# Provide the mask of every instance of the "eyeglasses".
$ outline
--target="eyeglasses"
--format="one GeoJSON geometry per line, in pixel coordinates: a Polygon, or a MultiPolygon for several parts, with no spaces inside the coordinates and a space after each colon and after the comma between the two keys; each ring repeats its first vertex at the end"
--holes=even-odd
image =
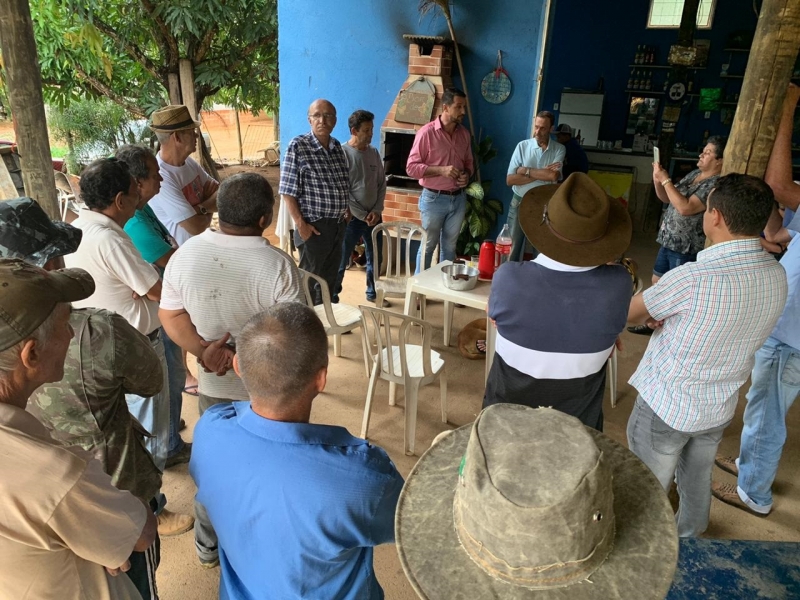
{"type": "Polygon", "coordinates": [[[318,121],[322,120],[327,121],[334,121],[336,118],[336,114],[330,113],[316,113],[312,115],[308,115],[309,119],[313,121],[318,121]]]}

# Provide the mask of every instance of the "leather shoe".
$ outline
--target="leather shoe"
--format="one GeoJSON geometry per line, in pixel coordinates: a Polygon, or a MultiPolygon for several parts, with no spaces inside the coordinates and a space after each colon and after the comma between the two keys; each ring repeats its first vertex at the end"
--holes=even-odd
{"type": "Polygon", "coordinates": [[[627,327],[627,331],[634,334],[650,336],[653,334],[654,330],[649,327],[645,324],[641,324],[631,327],[627,327]]]}
{"type": "Polygon", "coordinates": [[[711,488],[713,496],[725,503],[745,511],[751,514],[762,518],[767,517],[769,513],[761,513],[754,510],[749,506],[743,502],[739,496],[736,485],[730,484],[724,484],[712,481],[711,488]]]}
{"type": "Polygon", "coordinates": [[[736,459],[730,456],[726,456],[718,455],[715,460],[715,463],[720,469],[738,477],[739,472],[738,467],[736,463],[736,459]]]}
{"type": "Polygon", "coordinates": [[[177,465],[189,462],[191,457],[191,453],[192,443],[186,442],[181,450],[171,457],[168,457],[166,461],[165,468],[166,469],[173,467],[177,465]]]}
{"type": "Polygon", "coordinates": [[[174,513],[164,508],[157,517],[158,527],[158,534],[162,537],[167,537],[176,536],[185,533],[193,528],[195,519],[189,515],[174,513]]]}

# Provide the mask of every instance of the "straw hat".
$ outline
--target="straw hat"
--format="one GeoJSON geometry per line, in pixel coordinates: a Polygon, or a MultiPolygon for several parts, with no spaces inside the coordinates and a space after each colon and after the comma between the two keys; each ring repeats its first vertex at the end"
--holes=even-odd
{"type": "Polygon", "coordinates": [[[150,129],[157,132],[170,132],[200,128],[201,123],[193,119],[187,107],[183,105],[169,105],[152,113],[151,120],[150,129]]]}
{"type": "Polygon", "coordinates": [[[422,456],[407,479],[399,499],[395,524],[396,542],[403,569],[421,599],[598,600],[611,598],[664,599],[670,587],[677,563],[678,541],[674,516],[666,495],[654,475],[634,454],[601,433],[583,426],[578,419],[552,409],[498,403],[482,411],[475,422],[441,438],[422,456]]]}
{"type": "Polygon", "coordinates": [[[630,244],[632,229],[630,217],[625,206],[618,200],[610,197],[586,173],[572,173],[561,185],[543,185],[532,189],[525,194],[519,209],[519,222],[522,230],[537,250],[556,261],[569,265],[583,267],[600,265],[619,258],[630,244]]]}

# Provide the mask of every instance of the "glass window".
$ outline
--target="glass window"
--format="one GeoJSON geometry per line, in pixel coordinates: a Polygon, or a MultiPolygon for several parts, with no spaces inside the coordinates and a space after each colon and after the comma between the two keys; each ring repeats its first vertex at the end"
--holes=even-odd
{"type": "MultiPolygon", "coordinates": [[[[683,9],[684,0],[651,0],[651,5],[648,20],[648,28],[679,28],[680,22],[683,9]]],[[[700,0],[700,4],[697,17],[697,27],[703,29],[710,29],[712,24],[716,0],[700,0]]]]}

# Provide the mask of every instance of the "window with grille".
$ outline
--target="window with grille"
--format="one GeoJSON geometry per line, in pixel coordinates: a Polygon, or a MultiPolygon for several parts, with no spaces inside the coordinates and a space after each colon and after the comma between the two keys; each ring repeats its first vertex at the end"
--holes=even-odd
{"type": "MultiPolygon", "coordinates": [[[[648,28],[679,28],[683,9],[684,0],[651,0],[651,6],[648,21],[648,28]]],[[[697,27],[703,29],[710,29],[712,23],[715,6],[715,0],[700,0],[700,4],[697,17],[697,27]]]]}

